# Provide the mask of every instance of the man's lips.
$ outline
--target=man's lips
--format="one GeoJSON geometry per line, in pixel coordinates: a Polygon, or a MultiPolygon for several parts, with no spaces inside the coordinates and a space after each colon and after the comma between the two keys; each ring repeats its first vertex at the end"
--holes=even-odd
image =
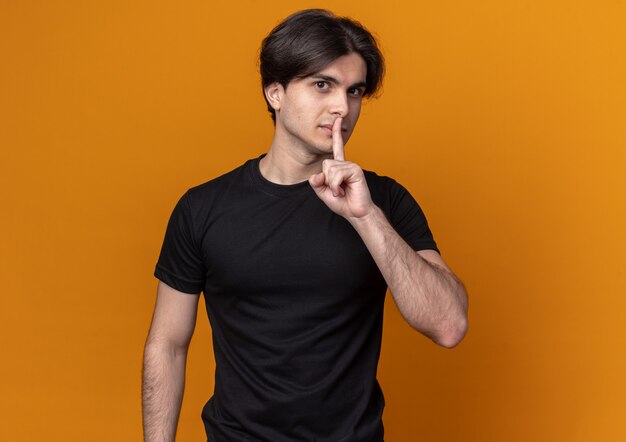
{"type": "MultiPolygon", "coordinates": [[[[332,135],[332,130],[333,124],[323,124],[318,127],[320,127],[326,131],[328,133],[332,135]]],[[[343,127],[341,128],[341,132],[347,132],[347,128],[343,127]]]]}

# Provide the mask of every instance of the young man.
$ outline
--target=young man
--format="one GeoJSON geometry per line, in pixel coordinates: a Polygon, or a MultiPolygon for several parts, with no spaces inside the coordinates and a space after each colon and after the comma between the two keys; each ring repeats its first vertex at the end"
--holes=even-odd
{"type": "Polygon", "coordinates": [[[186,353],[194,327],[199,294],[203,291],[213,332],[216,365],[214,394],[201,413],[210,441],[383,441],[383,398],[376,376],[381,339],[384,297],[388,285],[401,312],[410,325],[444,347],[454,347],[465,335],[467,302],[464,288],[440,257],[422,211],[405,189],[391,179],[367,172],[344,158],[344,147],[358,120],[363,97],[374,94],[382,83],[383,59],[371,34],[357,23],[322,10],[306,10],[288,17],[265,38],[260,56],[263,91],[275,125],[275,136],[267,154],[248,162],[229,173],[190,190],[179,201],[170,220],[155,275],[160,279],[154,316],[145,350],[143,390],[144,433],[147,441],[174,440],[183,391],[186,353]]]}

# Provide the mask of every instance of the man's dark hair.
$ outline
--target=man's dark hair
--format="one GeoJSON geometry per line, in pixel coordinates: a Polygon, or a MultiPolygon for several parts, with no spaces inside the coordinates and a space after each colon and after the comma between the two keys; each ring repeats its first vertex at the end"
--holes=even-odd
{"type": "MultiPolygon", "coordinates": [[[[285,89],[292,79],[306,77],[320,71],[327,65],[339,57],[353,53],[359,54],[364,60],[367,66],[365,97],[371,97],[381,88],[384,71],[384,59],[373,35],[359,23],[346,17],[338,17],[324,9],[309,9],[292,14],[274,28],[262,43],[260,54],[260,70],[263,89],[274,82],[279,82],[285,89]]],[[[266,99],[268,109],[275,122],[275,112],[266,99]]]]}

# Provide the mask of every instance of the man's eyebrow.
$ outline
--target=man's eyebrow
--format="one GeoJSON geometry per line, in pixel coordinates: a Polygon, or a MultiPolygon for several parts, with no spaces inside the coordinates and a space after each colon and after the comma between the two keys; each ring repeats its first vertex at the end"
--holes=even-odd
{"type": "MultiPolygon", "coordinates": [[[[335,78],[334,77],[318,73],[315,73],[309,76],[312,78],[327,81],[336,85],[339,85],[339,81],[335,78]]],[[[363,81],[364,82],[358,82],[353,84],[349,86],[350,89],[355,88],[365,88],[367,87],[367,83],[363,81]]]]}

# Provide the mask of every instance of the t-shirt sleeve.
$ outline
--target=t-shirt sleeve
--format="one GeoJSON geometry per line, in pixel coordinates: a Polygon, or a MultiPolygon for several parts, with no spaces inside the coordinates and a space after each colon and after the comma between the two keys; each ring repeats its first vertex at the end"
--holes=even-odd
{"type": "Polygon", "coordinates": [[[428,249],[439,251],[430,229],[426,218],[421,208],[409,192],[401,185],[394,180],[390,179],[390,183],[388,191],[390,204],[388,216],[391,224],[402,238],[416,251],[428,249]]]}
{"type": "Polygon", "coordinates": [[[163,244],[154,274],[157,278],[171,287],[184,293],[197,294],[203,291],[206,273],[199,245],[196,239],[196,233],[193,226],[193,220],[189,200],[189,193],[185,193],[175,207],[169,220],[163,244]]]}

